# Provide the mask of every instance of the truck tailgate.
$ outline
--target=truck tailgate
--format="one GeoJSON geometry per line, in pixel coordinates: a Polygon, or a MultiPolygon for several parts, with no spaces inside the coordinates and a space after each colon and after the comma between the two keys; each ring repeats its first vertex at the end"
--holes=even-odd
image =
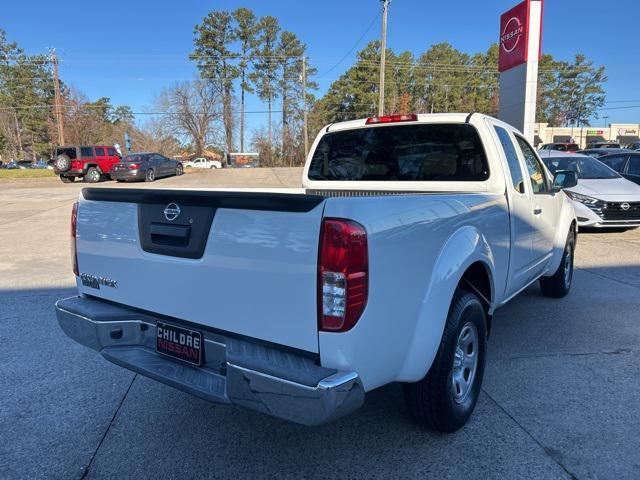
{"type": "Polygon", "coordinates": [[[83,189],[78,212],[77,231],[77,247],[80,276],[78,286],[82,293],[213,328],[318,353],[317,310],[317,266],[318,246],[323,210],[323,198],[313,195],[169,190],[102,189],[83,189]]]}

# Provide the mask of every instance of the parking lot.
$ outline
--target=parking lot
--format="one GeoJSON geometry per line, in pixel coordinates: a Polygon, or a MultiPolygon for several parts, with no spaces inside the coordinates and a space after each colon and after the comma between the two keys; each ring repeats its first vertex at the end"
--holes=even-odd
{"type": "MultiPolygon", "coordinates": [[[[58,327],[53,308],[54,300],[73,294],[74,281],[69,256],[69,218],[71,206],[84,184],[63,184],[55,178],[0,182],[0,379],[0,478],[93,478],[116,477],[191,478],[252,477],[339,478],[371,477],[474,478],[640,478],[640,382],[640,230],[612,233],[583,233],[579,236],[573,290],[565,300],[543,298],[536,284],[495,314],[483,392],[470,424],[454,435],[440,435],[420,429],[409,419],[398,384],[369,393],[364,407],[351,416],[319,428],[306,428],[235,407],[217,406],[112,365],[95,352],[82,347],[66,337],[58,327]]],[[[201,172],[134,187],[299,187],[300,169],[244,169],[201,172]]],[[[100,186],[117,187],[113,181],[100,186]]]]}

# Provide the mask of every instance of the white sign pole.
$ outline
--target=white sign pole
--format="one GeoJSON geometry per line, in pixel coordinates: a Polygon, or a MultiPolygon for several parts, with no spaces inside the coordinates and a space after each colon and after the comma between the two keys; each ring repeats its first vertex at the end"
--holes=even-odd
{"type": "MultiPolygon", "coordinates": [[[[541,37],[542,7],[542,0],[531,0],[529,7],[529,18],[528,25],[523,25],[526,30],[520,41],[527,41],[528,57],[524,63],[500,73],[499,118],[520,130],[528,141],[534,144],[534,125],[536,121],[536,111],[537,89],[539,56],[541,37]]],[[[502,39],[500,44],[501,54],[508,54],[510,46],[514,42],[512,37],[509,43],[505,43],[502,39]]],[[[505,32],[500,32],[503,37],[505,32]]]]}

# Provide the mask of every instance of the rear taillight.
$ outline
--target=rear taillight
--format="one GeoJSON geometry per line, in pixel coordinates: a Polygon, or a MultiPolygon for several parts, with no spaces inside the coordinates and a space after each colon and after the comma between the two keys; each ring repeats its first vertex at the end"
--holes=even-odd
{"type": "Polygon", "coordinates": [[[71,253],[72,259],[73,271],[76,276],[79,276],[78,262],[77,257],[77,245],[76,240],[77,226],[77,222],[78,202],[75,202],[72,209],[70,230],[71,238],[71,253]]]}
{"type": "Polygon", "coordinates": [[[397,115],[390,115],[375,117],[371,117],[366,120],[366,125],[403,122],[414,121],[418,120],[417,114],[399,114],[397,115]]]}
{"type": "Polygon", "coordinates": [[[141,166],[138,164],[132,163],[134,164],[129,164],[128,167],[129,170],[135,170],[139,168],[141,166]]]}
{"type": "Polygon", "coordinates": [[[318,317],[319,329],[323,331],[343,332],[351,329],[359,319],[366,305],[368,296],[368,247],[366,231],[363,226],[353,221],[338,219],[325,219],[322,224],[318,267],[318,317]]]}

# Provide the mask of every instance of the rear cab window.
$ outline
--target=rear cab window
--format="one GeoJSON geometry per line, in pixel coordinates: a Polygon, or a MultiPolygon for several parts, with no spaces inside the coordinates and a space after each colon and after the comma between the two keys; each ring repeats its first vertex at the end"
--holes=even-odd
{"type": "Polygon", "coordinates": [[[104,147],[95,147],[95,156],[103,156],[105,155],[105,151],[104,147]]]}
{"type": "Polygon", "coordinates": [[[62,155],[66,155],[72,160],[77,158],[77,149],[74,147],[60,147],[56,149],[56,156],[62,155]]]}
{"type": "Polygon", "coordinates": [[[486,181],[489,177],[489,166],[482,142],[476,129],[468,124],[413,124],[409,125],[391,125],[332,132],[323,136],[317,146],[309,168],[308,179],[318,181],[486,181]]]}

